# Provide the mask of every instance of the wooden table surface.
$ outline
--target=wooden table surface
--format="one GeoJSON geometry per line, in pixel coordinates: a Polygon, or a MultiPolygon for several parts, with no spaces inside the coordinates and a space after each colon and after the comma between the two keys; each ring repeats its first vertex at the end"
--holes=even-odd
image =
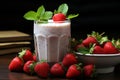
{"type": "MultiPolygon", "coordinates": [[[[42,78],[38,77],[37,75],[31,76],[24,73],[21,73],[11,72],[8,70],[8,66],[13,57],[15,57],[16,54],[10,54],[6,55],[0,55],[0,80],[45,80],[42,78]]],[[[97,75],[97,76],[94,80],[120,80],[120,67],[119,69],[120,66],[118,65],[113,73],[103,74],[101,74],[97,75]]],[[[69,80],[65,78],[46,78],[48,79],[44,79],[46,80],[69,80]]],[[[88,80],[92,80],[94,79],[85,79],[88,80]]],[[[72,80],[74,80],[73,78],[72,80]]],[[[83,80],[82,78],[81,80],[83,80]]]]}

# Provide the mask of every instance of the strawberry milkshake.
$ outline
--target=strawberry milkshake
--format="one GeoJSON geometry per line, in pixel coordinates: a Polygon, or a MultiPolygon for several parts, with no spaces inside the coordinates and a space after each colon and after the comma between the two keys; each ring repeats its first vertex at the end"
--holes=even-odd
{"type": "Polygon", "coordinates": [[[32,11],[32,10],[27,12],[24,16],[25,19],[28,20],[33,20],[34,22],[34,42],[35,52],[37,57],[37,61],[43,60],[43,59],[47,61],[48,62],[58,62],[62,61],[63,58],[66,53],[70,51],[70,46],[71,30],[71,21],[69,21],[73,18],[77,17],[80,14],[68,14],[68,10],[69,8],[67,4],[66,3],[62,3],[64,4],[59,5],[57,9],[54,10],[54,12],[50,11],[46,11],[45,7],[42,5],[39,7],[38,7],[37,11],[32,11]]]}
{"type": "Polygon", "coordinates": [[[47,60],[47,62],[58,62],[62,60],[64,55],[69,51],[70,47],[70,41],[69,43],[71,36],[71,31],[70,26],[71,28],[71,24],[70,20],[67,20],[59,22],[55,22],[52,20],[50,20],[46,23],[38,23],[36,20],[34,23],[34,39],[35,47],[35,51],[37,55],[37,59],[40,60],[47,60]]]}

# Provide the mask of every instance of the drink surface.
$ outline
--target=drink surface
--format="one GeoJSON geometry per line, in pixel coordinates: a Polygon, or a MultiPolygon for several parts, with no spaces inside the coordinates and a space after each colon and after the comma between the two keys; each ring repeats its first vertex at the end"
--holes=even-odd
{"type": "Polygon", "coordinates": [[[48,61],[46,62],[56,62],[61,61],[63,57],[66,53],[68,50],[69,52],[69,45],[70,47],[69,43],[71,35],[70,24],[71,26],[70,21],[60,22],[61,23],[53,22],[49,21],[51,22],[46,23],[42,23],[40,24],[34,23],[34,39],[35,47],[35,51],[37,55],[38,60],[44,59],[48,61]]]}

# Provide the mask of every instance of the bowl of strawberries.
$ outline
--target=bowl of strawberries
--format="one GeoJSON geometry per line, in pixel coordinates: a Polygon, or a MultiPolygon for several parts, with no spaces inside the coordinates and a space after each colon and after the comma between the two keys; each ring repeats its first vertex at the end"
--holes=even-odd
{"type": "Polygon", "coordinates": [[[109,73],[114,71],[115,66],[119,64],[120,62],[120,40],[118,39],[110,39],[106,36],[104,36],[104,33],[99,34],[98,32],[92,31],[92,33],[88,35],[87,36],[85,39],[81,40],[77,40],[74,38],[71,40],[72,48],[75,53],[78,57],[79,61],[85,64],[95,64],[97,73],[109,73]]]}

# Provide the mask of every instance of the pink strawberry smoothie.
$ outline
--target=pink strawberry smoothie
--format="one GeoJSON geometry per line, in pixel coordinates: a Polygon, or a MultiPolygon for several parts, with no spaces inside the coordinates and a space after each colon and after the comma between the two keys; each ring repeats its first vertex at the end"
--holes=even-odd
{"type": "Polygon", "coordinates": [[[47,60],[47,62],[58,62],[62,60],[64,55],[67,53],[65,52],[68,52],[70,47],[70,43],[69,40],[70,42],[71,32],[70,27],[71,25],[70,21],[66,21],[58,23],[56,22],[50,21],[47,23],[43,23],[37,24],[35,21],[34,26],[34,37],[35,51],[37,55],[37,59],[40,60],[45,59],[43,60],[47,60]]]}

